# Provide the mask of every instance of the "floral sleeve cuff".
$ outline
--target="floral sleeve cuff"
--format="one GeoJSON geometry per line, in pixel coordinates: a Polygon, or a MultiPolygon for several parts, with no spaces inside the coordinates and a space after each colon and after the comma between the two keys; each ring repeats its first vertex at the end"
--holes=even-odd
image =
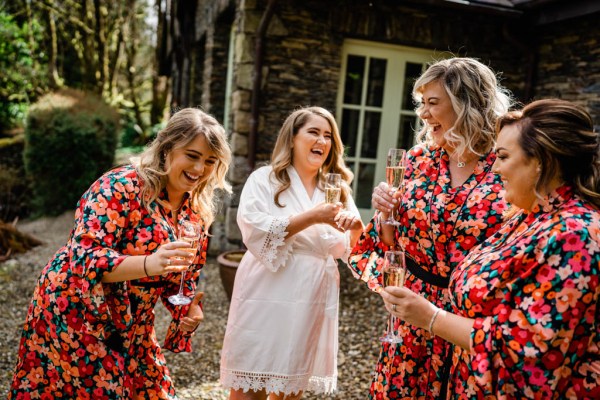
{"type": "Polygon", "coordinates": [[[178,328],[178,321],[172,320],[168,328],[163,347],[175,353],[186,352],[192,352],[192,340],[193,332],[183,331],[178,328]]]}

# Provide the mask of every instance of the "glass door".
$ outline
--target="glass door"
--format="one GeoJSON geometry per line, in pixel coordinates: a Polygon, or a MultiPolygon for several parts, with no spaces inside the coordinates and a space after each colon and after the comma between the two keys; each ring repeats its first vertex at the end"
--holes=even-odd
{"type": "Polygon", "coordinates": [[[372,216],[374,211],[371,207],[371,196],[374,186],[385,179],[385,169],[386,155],[389,148],[396,147],[409,149],[413,144],[417,120],[411,96],[412,86],[416,77],[420,75],[427,63],[433,59],[430,51],[352,40],[348,40],[344,45],[340,86],[338,92],[338,105],[337,114],[347,163],[354,173],[355,177],[352,187],[354,198],[364,221],[368,221],[372,216]]]}

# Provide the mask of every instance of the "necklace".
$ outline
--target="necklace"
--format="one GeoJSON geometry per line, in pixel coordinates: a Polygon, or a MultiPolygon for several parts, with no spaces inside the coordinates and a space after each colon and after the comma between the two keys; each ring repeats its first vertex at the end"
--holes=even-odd
{"type": "MultiPolygon", "coordinates": [[[[448,253],[447,249],[448,243],[456,236],[457,230],[456,224],[459,217],[468,201],[468,199],[472,193],[486,177],[492,165],[488,161],[489,153],[482,160],[486,165],[482,167],[482,171],[478,174],[474,173],[468,180],[472,186],[468,190],[464,196],[464,200],[454,215],[454,219],[452,222],[452,217],[446,222],[451,224],[450,229],[446,229],[447,238],[443,245],[444,247],[444,263],[449,266],[448,253]]],[[[434,265],[436,265],[438,260],[435,244],[439,235],[434,232],[433,223],[434,221],[437,225],[444,224],[439,218],[442,216],[444,207],[437,207],[434,200],[434,194],[436,186],[438,186],[441,173],[441,162],[442,154],[440,154],[437,163],[437,175],[434,180],[429,181],[432,183],[431,196],[428,201],[429,207],[429,213],[428,217],[430,230],[430,238],[434,244],[433,251],[433,257],[434,265]],[[437,209],[438,215],[436,221],[431,217],[434,212],[434,207],[437,209]]],[[[448,187],[443,187],[439,194],[448,195],[448,187]]],[[[458,190],[455,196],[460,196],[458,190]]],[[[460,163],[457,164],[460,168],[460,163]]],[[[465,164],[463,161],[463,168],[465,164]]]]}
{"type": "Polygon", "coordinates": [[[464,168],[466,165],[466,163],[462,161],[458,161],[460,162],[457,162],[457,167],[462,168],[464,168]]]}

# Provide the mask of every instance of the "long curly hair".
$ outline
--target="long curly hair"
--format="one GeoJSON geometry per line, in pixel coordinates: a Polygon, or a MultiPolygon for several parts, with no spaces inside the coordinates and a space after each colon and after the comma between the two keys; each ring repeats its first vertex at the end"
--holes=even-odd
{"type": "Polygon", "coordinates": [[[318,175],[318,186],[323,190],[324,176],[328,173],[337,173],[341,175],[342,181],[342,191],[340,201],[345,204],[347,199],[351,194],[350,184],[353,178],[353,174],[346,166],[343,157],[344,149],[338,127],[334,117],[328,110],[320,107],[311,106],[302,108],[294,111],[287,117],[279,131],[272,155],[271,160],[272,172],[275,178],[280,184],[274,196],[274,200],[277,206],[286,207],[279,202],[280,194],[288,189],[291,184],[290,178],[287,169],[293,162],[293,153],[292,146],[294,137],[298,132],[307,122],[310,116],[317,115],[327,120],[331,128],[332,138],[331,149],[318,175]]]}
{"type": "Polygon", "coordinates": [[[535,187],[536,195],[540,198],[543,190],[557,176],[573,187],[575,192],[580,196],[600,208],[600,136],[598,132],[594,132],[593,120],[589,113],[581,106],[561,99],[545,99],[532,102],[519,111],[513,111],[501,117],[497,122],[496,129],[499,133],[504,126],[517,125],[520,129],[521,135],[518,142],[528,158],[539,160],[541,171],[535,187]]]}
{"type": "Polygon", "coordinates": [[[200,135],[204,137],[211,151],[215,153],[218,159],[215,171],[210,178],[193,189],[190,196],[191,207],[201,215],[207,229],[213,221],[216,208],[215,189],[222,189],[227,192],[231,193],[231,186],[226,180],[226,174],[231,161],[231,152],[224,129],[215,118],[197,108],[183,108],[172,116],[164,129],[159,132],[156,138],[139,157],[135,157],[131,160],[143,182],[141,190],[142,205],[148,209],[166,186],[169,171],[166,167],[168,157],[170,157],[172,150],[186,146],[200,135]]]}
{"type": "MultiPolygon", "coordinates": [[[[416,81],[413,87],[412,97],[417,104],[421,104],[424,86],[432,82],[437,81],[442,85],[450,98],[453,108],[457,115],[457,119],[452,128],[445,132],[445,138],[460,160],[469,151],[480,156],[489,152],[494,146],[496,137],[495,124],[498,117],[506,113],[513,104],[512,96],[508,90],[499,85],[496,75],[489,67],[472,58],[460,58],[457,57],[438,61],[432,64],[428,68],[416,81]]],[[[432,144],[432,139],[428,132],[428,127],[424,124],[422,128],[417,134],[417,142],[423,144],[432,144]]],[[[417,115],[421,115],[422,105],[416,107],[417,115]]]]}

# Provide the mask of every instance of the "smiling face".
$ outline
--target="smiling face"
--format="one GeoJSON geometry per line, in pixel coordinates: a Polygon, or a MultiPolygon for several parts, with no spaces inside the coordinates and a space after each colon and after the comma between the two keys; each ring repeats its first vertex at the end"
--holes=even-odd
{"type": "Polygon", "coordinates": [[[421,105],[418,110],[419,117],[426,123],[429,129],[429,133],[434,142],[438,145],[445,148],[450,151],[453,150],[446,148],[447,142],[444,134],[453,127],[457,119],[457,115],[453,108],[450,97],[440,82],[436,80],[428,83],[423,86],[420,92],[422,94],[421,105]]]}
{"type": "Polygon", "coordinates": [[[497,158],[493,166],[493,172],[500,175],[506,192],[505,197],[506,201],[520,208],[527,210],[531,210],[535,204],[537,199],[535,191],[535,186],[538,180],[540,163],[535,158],[527,157],[519,142],[521,136],[520,125],[516,122],[515,124],[507,125],[502,128],[499,134],[496,146],[496,150],[497,158]]]}
{"type": "Polygon", "coordinates": [[[203,135],[198,135],[190,143],[183,147],[174,148],[168,156],[167,167],[168,171],[166,188],[169,194],[169,200],[175,204],[179,204],[184,193],[191,191],[199,185],[209,179],[217,164],[218,160],[216,154],[212,151],[203,135]]]}
{"type": "Polygon", "coordinates": [[[293,152],[292,165],[300,172],[316,173],[322,167],[328,156],[331,150],[332,142],[332,136],[331,127],[328,121],[323,117],[316,115],[311,115],[293,138],[293,152]]]}

